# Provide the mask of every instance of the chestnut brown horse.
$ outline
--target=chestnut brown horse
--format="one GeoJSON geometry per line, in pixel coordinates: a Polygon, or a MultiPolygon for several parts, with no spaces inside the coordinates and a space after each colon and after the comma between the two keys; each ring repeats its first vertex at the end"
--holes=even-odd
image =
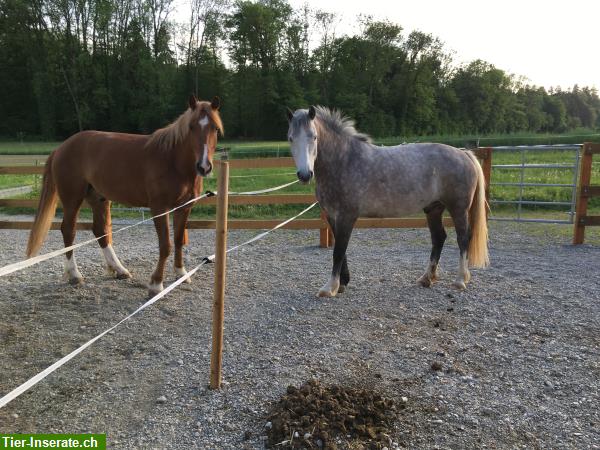
{"type": "MultiPolygon", "coordinates": [[[[63,209],[62,232],[65,247],[72,245],[75,237],[75,225],[82,202],[86,200],[93,210],[93,234],[98,237],[108,272],[119,278],[130,278],[131,274],[119,261],[112,247],[110,201],[138,207],[149,207],[154,217],[196,197],[202,189],[202,177],[212,172],[212,161],[217,142],[218,132],[224,133],[219,113],[220,101],[216,96],[211,102],[199,101],[192,95],[189,100],[189,108],[174,122],[150,135],[142,135],[95,131],[83,131],[72,136],[51,153],[46,163],[39,205],[27,247],[27,257],[37,254],[49,230],[60,197],[63,209]]],[[[154,294],[163,290],[164,267],[171,250],[168,214],[154,219],[159,242],[159,261],[149,283],[149,293],[154,294]]],[[[186,223],[193,205],[174,211],[175,271],[178,276],[185,274],[182,248],[187,239],[186,223]]],[[[65,276],[73,285],[83,281],[72,251],[66,253],[65,276]]]]}

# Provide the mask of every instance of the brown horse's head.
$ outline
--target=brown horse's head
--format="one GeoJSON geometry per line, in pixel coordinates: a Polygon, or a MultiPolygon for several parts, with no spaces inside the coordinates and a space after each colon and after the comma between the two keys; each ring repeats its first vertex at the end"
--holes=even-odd
{"type": "Polygon", "coordinates": [[[192,137],[198,144],[194,146],[196,153],[196,170],[200,176],[206,176],[210,174],[213,167],[212,162],[214,153],[216,149],[218,133],[223,134],[223,125],[219,114],[220,102],[219,97],[214,97],[211,102],[202,101],[198,101],[194,95],[190,95],[189,104],[191,112],[191,118],[189,126],[192,137]]]}

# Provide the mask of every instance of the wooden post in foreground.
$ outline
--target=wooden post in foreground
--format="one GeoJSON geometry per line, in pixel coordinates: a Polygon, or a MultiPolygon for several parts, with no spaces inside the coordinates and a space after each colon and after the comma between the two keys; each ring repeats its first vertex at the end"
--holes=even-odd
{"type": "Polygon", "coordinates": [[[228,208],[229,163],[221,161],[219,165],[219,174],[217,195],[216,230],[215,273],[213,305],[212,320],[212,344],[210,378],[210,389],[219,389],[221,385],[222,353],[223,347],[224,296],[225,295],[226,269],[227,224],[228,208]]]}
{"type": "Polygon", "coordinates": [[[333,246],[333,235],[329,226],[326,212],[322,208],[320,216],[321,220],[325,223],[325,228],[320,228],[320,248],[326,248],[333,246]]]}
{"type": "Polygon", "coordinates": [[[573,244],[583,244],[585,235],[585,226],[600,223],[593,219],[597,218],[587,216],[588,200],[591,197],[600,195],[599,187],[595,186],[591,186],[592,164],[592,159],[594,154],[600,154],[600,144],[595,144],[587,142],[582,145],[582,152],[580,160],[579,178],[578,182],[577,193],[576,213],[574,223],[573,244]]]}
{"type": "Polygon", "coordinates": [[[485,185],[485,193],[486,201],[489,206],[490,198],[490,188],[492,168],[492,147],[486,147],[483,155],[482,162],[482,168],[486,182],[485,185]]]}

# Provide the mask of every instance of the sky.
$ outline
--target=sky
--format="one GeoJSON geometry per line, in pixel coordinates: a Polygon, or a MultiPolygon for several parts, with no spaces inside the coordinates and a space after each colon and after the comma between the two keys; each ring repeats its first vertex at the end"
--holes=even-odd
{"type": "Polygon", "coordinates": [[[482,59],[511,74],[526,77],[529,83],[548,88],[560,86],[565,89],[576,85],[600,88],[600,0],[495,0],[408,0],[288,0],[295,10],[307,2],[311,8],[341,14],[341,21],[336,30],[337,35],[358,33],[356,17],[360,14],[367,14],[378,20],[386,19],[401,26],[405,36],[415,29],[432,34],[446,44],[445,49],[453,51],[453,60],[458,63],[469,62],[475,59],[482,59]]]}

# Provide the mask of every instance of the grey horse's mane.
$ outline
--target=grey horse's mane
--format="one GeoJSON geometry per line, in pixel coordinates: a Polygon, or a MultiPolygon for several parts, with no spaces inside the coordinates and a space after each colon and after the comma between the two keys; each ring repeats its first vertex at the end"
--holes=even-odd
{"type": "Polygon", "coordinates": [[[355,121],[343,115],[339,110],[332,110],[326,107],[320,106],[315,106],[317,117],[330,129],[338,134],[364,142],[371,143],[371,139],[368,135],[358,132],[355,127],[355,121]]]}

